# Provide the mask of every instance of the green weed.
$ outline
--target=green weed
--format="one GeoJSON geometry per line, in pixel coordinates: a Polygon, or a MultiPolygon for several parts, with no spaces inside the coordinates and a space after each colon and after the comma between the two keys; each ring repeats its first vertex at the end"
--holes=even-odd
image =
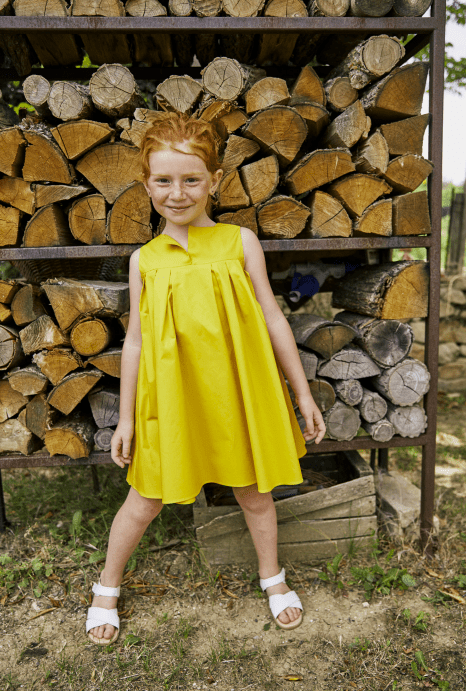
{"type": "MultiPolygon", "coordinates": [[[[376,548],[373,551],[373,556],[375,560],[375,564],[370,566],[360,567],[352,566],[350,569],[353,576],[354,580],[348,581],[348,585],[361,584],[364,588],[367,598],[369,601],[375,592],[385,595],[389,594],[394,587],[403,590],[416,586],[416,582],[412,576],[408,573],[406,568],[392,567],[387,568],[381,565],[378,556],[381,552],[376,548]]],[[[395,554],[393,549],[385,556],[385,562],[387,566],[395,554]]]]}

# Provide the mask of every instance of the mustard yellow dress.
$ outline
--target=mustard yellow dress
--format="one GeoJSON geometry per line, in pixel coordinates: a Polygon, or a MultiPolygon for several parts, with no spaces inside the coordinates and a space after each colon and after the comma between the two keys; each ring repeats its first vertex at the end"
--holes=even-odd
{"type": "Polygon", "coordinates": [[[240,226],[218,223],[211,227],[188,227],[188,252],[170,235],[159,234],[140,249],[139,266],[143,282],[139,306],[141,322],[142,345],[137,385],[133,458],[128,470],[127,482],[144,497],[161,498],[164,503],[192,504],[204,484],[212,482],[228,486],[245,486],[257,483],[259,491],[265,493],[280,484],[298,484],[303,480],[298,459],[306,453],[305,441],[296,418],[284,377],[275,356],[260,303],[256,299],[250,275],[245,269],[240,226]]]}

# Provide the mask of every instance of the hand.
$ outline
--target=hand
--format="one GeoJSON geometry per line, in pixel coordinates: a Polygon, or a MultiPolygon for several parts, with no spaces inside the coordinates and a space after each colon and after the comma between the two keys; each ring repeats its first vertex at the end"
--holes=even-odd
{"type": "Polygon", "coordinates": [[[116,464],[122,468],[131,463],[132,459],[132,442],[134,434],[134,426],[131,424],[121,424],[119,423],[116,428],[111,440],[111,458],[116,464]]]}
{"type": "Polygon", "coordinates": [[[316,444],[319,444],[325,434],[326,428],[322,415],[311,394],[300,395],[294,395],[300,411],[306,422],[306,427],[303,433],[304,440],[308,442],[314,439],[316,444]]]}

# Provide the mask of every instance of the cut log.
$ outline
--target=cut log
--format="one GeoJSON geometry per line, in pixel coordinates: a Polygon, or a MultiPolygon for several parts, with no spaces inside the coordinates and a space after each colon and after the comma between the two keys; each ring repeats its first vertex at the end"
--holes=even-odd
{"type": "Polygon", "coordinates": [[[83,194],[84,194],[92,189],[90,185],[86,183],[81,185],[60,185],[34,184],[33,188],[35,196],[36,207],[39,208],[56,202],[67,201],[83,194]]]}
{"type": "Polygon", "coordinates": [[[235,101],[244,93],[249,90],[254,83],[266,76],[265,70],[240,63],[236,60],[224,57],[217,57],[201,71],[203,88],[215,97],[222,100],[235,101]]]}
{"type": "Polygon", "coordinates": [[[354,439],[360,426],[360,417],[358,411],[353,407],[345,405],[343,402],[337,399],[334,405],[327,411],[323,415],[326,426],[326,433],[329,438],[340,441],[354,439]]]}
{"type": "Polygon", "coordinates": [[[93,357],[89,358],[86,362],[86,364],[92,364],[103,372],[111,376],[118,378],[120,377],[121,367],[121,358],[122,348],[111,348],[93,357]]]}
{"type": "Polygon", "coordinates": [[[387,143],[382,133],[378,129],[362,143],[358,146],[353,156],[353,161],[358,172],[366,173],[381,174],[386,172],[389,162],[389,152],[387,143]]]}
{"type": "Polygon", "coordinates": [[[340,113],[346,109],[358,99],[358,91],[352,86],[348,77],[336,77],[326,81],[324,85],[324,89],[327,100],[327,107],[339,113],[340,113]]]}
{"type": "Polygon", "coordinates": [[[242,227],[246,227],[252,230],[257,236],[258,230],[256,215],[256,207],[250,207],[233,212],[228,212],[217,216],[215,221],[222,223],[226,223],[242,227]]]}
{"type": "Polygon", "coordinates": [[[60,420],[53,425],[52,429],[46,431],[44,438],[45,445],[50,456],[59,455],[64,455],[74,459],[88,457],[92,451],[95,431],[95,425],[81,413],[76,413],[60,420]]]}
{"type": "Polygon", "coordinates": [[[331,384],[323,379],[317,379],[309,381],[309,388],[312,396],[317,406],[322,413],[331,409],[336,402],[335,392],[331,384]]]}
{"type": "Polygon", "coordinates": [[[363,388],[359,380],[355,379],[351,379],[347,380],[336,380],[332,382],[335,392],[344,403],[351,406],[356,406],[361,402],[363,395],[363,388]]]}
{"type": "Polygon", "coordinates": [[[21,343],[19,332],[13,327],[5,325],[0,325],[0,371],[9,369],[21,362],[24,358],[24,354],[21,343]]]}
{"type": "Polygon", "coordinates": [[[45,315],[40,317],[21,330],[19,334],[24,353],[28,355],[33,352],[44,349],[50,349],[58,346],[69,345],[69,337],[57,327],[51,317],[45,315]]]}
{"type": "Polygon", "coordinates": [[[399,120],[407,117],[420,115],[427,77],[429,69],[429,62],[414,62],[393,70],[373,86],[369,86],[361,95],[361,102],[366,114],[374,120],[386,122],[399,120]]]}
{"type": "Polygon", "coordinates": [[[11,387],[10,382],[6,379],[2,379],[0,382],[0,422],[3,422],[8,419],[17,415],[26,405],[29,399],[25,396],[11,387]]]}
{"type": "Polygon", "coordinates": [[[15,127],[0,129],[0,172],[13,177],[20,177],[22,173],[22,169],[24,161],[26,142],[21,130],[15,127]]]}
{"type": "Polygon", "coordinates": [[[244,111],[238,108],[235,108],[230,112],[220,118],[220,122],[224,125],[228,134],[235,132],[246,123],[248,119],[244,111]]]}
{"type": "Polygon", "coordinates": [[[243,187],[239,173],[237,170],[233,170],[222,178],[216,193],[216,198],[218,202],[218,206],[222,209],[239,209],[249,207],[251,203],[249,198],[243,187]]]}
{"type": "Polygon", "coordinates": [[[18,367],[11,369],[7,376],[11,387],[25,396],[33,396],[43,392],[47,389],[48,381],[47,377],[44,375],[36,365],[31,365],[22,368],[18,367]]]}
{"type": "MultiPolygon", "coordinates": [[[[122,140],[140,148],[143,139],[146,133],[153,125],[159,115],[158,111],[151,110],[146,108],[137,108],[134,113],[134,119],[130,121],[129,118],[124,119],[127,124],[120,136],[122,140]]],[[[123,120],[119,120],[116,124],[119,125],[123,120]]]]}
{"type": "Polygon", "coordinates": [[[428,196],[426,190],[404,195],[396,196],[392,198],[393,206],[393,235],[398,236],[426,234],[431,234],[431,224],[429,210],[428,196]]]}
{"type": "Polygon", "coordinates": [[[341,202],[351,217],[355,218],[362,215],[366,208],[384,194],[389,194],[392,190],[391,186],[380,178],[374,175],[357,173],[347,175],[330,184],[327,191],[341,202]]]}
{"type": "Polygon", "coordinates": [[[41,182],[43,181],[70,184],[73,182],[74,174],[73,168],[67,160],[58,146],[53,140],[44,134],[27,130],[23,134],[28,144],[25,153],[25,158],[22,173],[24,180],[32,182],[41,182]]]}
{"type": "Polygon", "coordinates": [[[141,179],[141,168],[139,158],[139,150],[122,143],[103,144],[88,153],[77,163],[76,169],[85,176],[104,197],[108,203],[113,203],[120,194],[130,185],[141,179]]]}
{"type": "Polygon", "coordinates": [[[44,77],[38,74],[34,74],[27,77],[22,84],[23,92],[26,100],[29,104],[33,105],[37,113],[43,117],[47,117],[50,116],[50,111],[48,106],[47,99],[51,86],[50,82],[44,77]]]}
{"type": "Polygon", "coordinates": [[[89,87],[72,82],[56,81],[51,88],[47,100],[49,108],[53,116],[64,121],[83,119],[92,114],[93,106],[89,91],[89,87]]]}
{"type": "Polygon", "coordinates": [[[18,209],[0,205],[0,246],[17,246],[20,241],[20,221],[23,213],[18,209]]]}
{"type": "Polygon", "coordinates": [[[195,14],[199,17],[212,17],[217,16],[220,12],[222,8],[222,0],[193,0],[193,7],[195,14]]]}
{"type": "MultiPolygon", "coordinates": [[[[216,123],[225,116],[230,114],[236,110],[235,104],[229,101],[222,100],[218,100],[206,94],[205,93],[199,107],[194,114],[194,117],[210,122],[216,123]]],[[[248,119],[245,115],[243,123],[248,119]]]]}
{"type": "Polygon", "coordinates": [[[363,387],[363,395],[361,401],[358,405],[361,417],[369,423],[373,423],[379,421],[386,415],[387,409],[387,403],[385,399],[376,392],[368,390],[367,388],[363,387]]]}
{"type": "Polygon", "coordinates": [[[33,354],[32,361],[39,367],[41,371],[49,380],[54,386],[60,382],[64,377],[79,367],[83,367],[84,364],[79,355],[69,348],[60,347],[56,347],[51,350],[42,350],[33,354]]]}
{"type": "Polygon", "coordinates": [[[188,16],[192,13],[193,9],[193,0],[169,0],[168,6],[169,10],[169,14],[172,16],[188,16]]]}
{"type": "Polygon", "coordinates": [[[11,309],[14,321],[17,327],[23,327],[30,323],[41,316],[47,314],[46,310],[42,302],[40,297],[43,292],[38,286],[29,284],[22,287],[15,295],[11,303],[11,309]]]}
{"type": "Polygon", "coordinates": [[[361,267],[338,281],[332,295],[332,306],[338,308],[383,319],[396,319],[421,318],[427,316],[428,306],[429,263],[421,261],[402,261],[361,267]]]}
{"type": "Polygon", "coordinates": [[[308,7],[309,16],[345,16],[350,6],[350,0],[310,0],[308,7]]]}
{"type": "Polygon", "coordinates": [[[47,397],[47,402],[64,414],[67,415],[73,411],[79,403],[89,392],[100,379],[104,373],[96,368],[92,369],[88,368],[84,371],[73,372],[62,379],[50,392],[47,397]]]}
{"type": "Polygon", "coordinates": [[[366,17],[378,17],[385,16],[392,8],[394,0],[351,0],[349,13],[351,16],[366,17]]]}
{"type": "Polygon", "coordinates": [[[354,221],[353,230],[355,236],[375,235],[392,236],[392,199],[386,200],[380,200],[368,206],[361,216],[354,221]]]}
{"type": "Polygon", "coordinates": [[[245,106],[247,114],[251,115],[263,109],[273,105],[286,105],[290,99],[290,95],[285,80],[278,78],[270,77],[266,77],[257,81],[253,85],[244,95],[245,106]]]}
{"type": "Polygon", "coordinates": [[[69,212],[68,219],[71,232],[75,239],[89,245],[98,245],[105,244],[107,240],[106,235],[106,205],[104,197],[98,194],[94,194],[75,201],[73,203],[69,212]]]}
{"type": "Polygon", "coordinates": [[[306,227],[305,234],[315,238],[334,237],[349,237],[352,233],[352,225],[351,220],[340,202],[332,196],[319,190],[315,190],[310,196],[305,199],[305,203],[310,207],[311,214],[306,227]]]}
{"type": "Polygon", "coordinates": [[[0,201],[7,203],[28,214],[33,214],[35,210],[35,195],[30,183],[26,182],[21,178],[4,176],[0,181],[0,201]]]}
{"type": "Polygon", "coordinates": [[[136,108],[145,106],[145,102],[130,70],[122,64],[104,64],[93,73],[89,82],[90,94],[95,107],[111,118],[131,116],[136,108]]]}
{"type": "Polygon", "coordinates": [[[387,143],[389,154],[393,156],[408,154],[422,155],[424,134],[427,126],[430,121],[430,114],[426,113],[418,116],[410,117],[394,122],[380,125],[380,130],[387,143]]]}
{"type": "Polygon", "coordinates": [[[50,131],[63,152],[68,159],[74,160],[86,153],[96,146],[108,140],[114,134],[114,130],[108,124],[89,120],[82,120],[74,122],[62,123],[50,131]]]}
{"type": "MultiPolygon", "coordinates": [[[[305,155],[290,169],[283,174],[283,182],[286,186],[291,194],[300,195],[333,181],[355,170],[350,151],[346,148],[330,149],[317,149],[305,155]]],[[[386,187],[382,180],[382,185],[386,187]]]]}
{"type": "Polygon", "coordinates": [[[88,357],[98,354],[108,347],[112,337],[111,331],[106,323],[102,320],[95,317],[89,317],[78,322],[72,329],[70,333],[70,339],[71,345],[79,355],[88,357]]]}
{"type": "Polygon", "coordinates": [[[427,426],[427,417],[422,407],[417,405],[413,406],[395,406],[389,400],[388,405],[387,419],[392,423],[397,434],[403,437],[415,438],[421,435],[425,430],[427,426]]]}
{"type": "Polygon", "coordinates": [[[393,404],[401,406],[411,406],[419,402],[429,389],[430,383],[430,374],[426,366],[421,362],[412,358],[408,357],[394,366],[385,370],[379,375],[372,378],[372,382],[374,386],[384,397],[389,399],[393,404]]]}
{"type": "Polygon", "coordinates": [[[240,176],[245,190],[249,196],[251,202],[255,205],[265,201],[270,198],[277,188],[279,180],[279,166],[277,157],[273,155],[259,160],[244,166],[240,170],[240,176]]]}
{"type": "Polygon", "coordinates": [[[391,71],[403,57],[406,51],[398,38],[383,34],[370,37],[357,46],[347,55],[345,59],[328,74],[327,79],[331,80],[337,77],[348,77],[352,88],[360,90],[372,81],[391,71]]]}
{"type": "Polygon", "coordinates": [[[17,279],[0,279],[0,303],[5,304],[10,304],[12,301],[15,295],[22,286],[23,282],[17,279]]]}
{"type": "Polygon", "coordinates": [[[432,3],[432,0],[394,0],[391,15],[404,17],[407,16],[423,16],[432,3]]]}
{"type": "Polygon", "coordinates": [[[224,12],[229,16],[236,17],[253,17],[258,15],[264,6],[266,0],[223,0],[222,4],[224,12]]]}
{"type": "Polygon", "coordinates": [[[228,139],[224,153],[222,163],[222,168],[225,175],[241,166],[243,162],[253,157],[260,149],[259,145],[254,141],[232,134],[228,139]]]}
{"type": "MultiPolygon", "coordinates": [[[[134,42],[133,54],[135,63],[142,63],[148,66],[169,66],[173,65],[173,52],[170,34],[146,34],[134,33],[132,37],[134,42]]],[[[157,0],[128,0],[125,5],[125,9],[127,14],[134,17],[155,17],[167,15],[167,9],[157,0]]]]}
{"type": "Polygon", "coordinates": [[[26,225],[23,238],[23,247],[57,246],[74,245],[74,240],[69,228],[67,218],[60,206],[56,204],[50,204],[39,209],[26,225]]]}
{"type": "Polygon", "coordinates": [[[116,388],[106,387],[89,393],[88,398],[94,420],[98,427],[102,428],[114,426],[118,425],[119,417],[120,391],[116,388]]]}
{"type": "Polygon", "coordinates": [[[152,205],[143,185],[141,182],[135,182],[122,192],[117,198],[108,216],[106,234],[110,243],[117,244],[143,244],[152,239],[152,227],[150,221],[152,205]]]}
{"type": "Polygon", "coordinates": [[[290,98],[288,105],[301,115],[305,121],[308,129],[308,134],[307,141],[310,142],[319,136],[324,128],[328,127],[329,119],[329,113],[323,106],[317,103],[310,101],[303,97],[294,96],[290,98]]]}
{"type": "Polygon", "coordinates": [[[334,355],[328,360],[323,360],[319,362],[318,371],[319,376],[326,377],[333,379],[359,379],[380,374],[380,369],[364,351],[353,345],[351,346],[346,346],[334,355]]]}
{"type": "Polygon", "coordinates": [[[307,64],[302,69],[296,80],[291,88],[290,93],[291,96],[296,98],[300,97],[321,105],[325,107],[326,105],[326,95],[321,81],[317,74],[311,65],[307,64]]]}
{"type": "MultiPolygon", "coordinates": [[[[80,34],[84,48],[92,63],[103,66],[107,63],[120,63],[127,64],[132,62],[128,39],[126,35],[114,32],[110,33],[99,33],[80,34]]],[[[125,13],[124,4],[119,0],[104,0],[73,0],[71,12],[72,16],[91,17],[123,17],[125,13]]]]}
{"type": "Polygon", "coordinates": [[[375,422],[371,423],[364,421],[362,421],[361,425],[366,432],[376,441],[381,442],[386,442],[390,440],[395,433],[395,429],[392,423],[386,418],[383,418],[375,422]]]}
{"type": "Polygon", "coordinates": [[[94,443],[100,450],[105,451],[110,451],[111,447],[111,440],[115,431],[116,430],[112,428],[106,427],[97,430],[94,435],[94,443]]]}
{"type": "Polygon", "coordinates": [[[36,438],[30,430],[17,419],[4,421],[0,426],[0,452],[21,453],[24,455],[29,455],[40,448],[41,444],[40,440],[36,438]]]}
{"type": "MultiPolygon", "coordinates": [[[[11,62],[17,73],[21,78],[30,74],[32,69],[32,65],[36,63],[38,59],[28,39],[20,33],[14,32],[7,32],[0,34],[0,49],[11,62]]],[[[0,0],[0,16],[11,16],[15,14],[10,0],[0,0]]]]}
{"type": "Polygon", "coordinates": [[[51,278],[41,283],[49,300],[60,328],[65,331],[70,330],[76,322],[86,316],[116,317],[129,309],[129,288],[127,283],[112,282],[97,280],[81,280],[62,278],[51,278]]]}
{"type": "Polygon", "coordinates": [[[279,195],[264,202],[257,207],[257,222],[263,234],[281,238],[294,238],[304,229],[307,219],[310,214],[310,210],[303,204],[291,197],[279,195]]]}
{"type": "Polygon", "coordinates": [[[298,345],[298,351],[303,369],[305,374],[308,381],[316,379],[317,373],[317,369],[318,359],[316,354],[304,349],[298,345]]]}
{"type": "MultiPolygon", "coordinates": [[[[254,62],[259,65],[287,65],[293,53],[299,34],[280,33],[276,34],[267,33],[258,35],[258,43],[257,54],[254,62]]],[[[269,17],[308,17],[307,7],[302,0],[269,0],[262,13],[262,16],[269,17]]]]}
{"type": "Polygon", "coordinates": [[[355,329],[347,325],[329,321],[319,316],[311,314],[301,314],[299,315],[291,315],[288,319],[292,332],[297,344],[309,348],[318,353],[325,359],[329,359],[336,353],[353,340],[357,333],[355,329]]]}
{"type": "Polygon", "coordinates": [[[60,416],[59,412],[47,403],[45,393],[41,393],[36,395],[29,401],[24,410],[25,414],[25,422],[28,429],[39,438],[43,440],[47,430],[51,429],[60,416]]]}
{"type": "Polygon", "coordinates": [[[320,140],[322,147],[331,148],[345,147],[349,148],[355,145],[361,138],[364,133],[368,129],[367,117],[361,104],[361,100],[357,100],[334,119],[323,133],[320,140]]]}
{"type": "Polygon", "coordinates": [[[293,109],[287,106],[273,106],[254,114],[240,131],[244,136],[257,142],[265,153],[276,155],[281,166],[287,166],[294,160],[307,136],[307,125],[303,118],[293,109]]]}
{"type": "Polygon", "coordinates": [[[405,154],[390,161],[386,170],[382,175],[397,193],[406,193],[414,191],[431,173],[433,169],[433,163],[422,157],[414,154],[405,154]]]}
{"type": "Polygon", "coordinates": [[[156,93],[157,101],[161,109],[168,111],[173,111],[191,114],[197,105],[203,93],[202,85],[197,81],[188,76],[171,76],[157,86],[156,93]]]}

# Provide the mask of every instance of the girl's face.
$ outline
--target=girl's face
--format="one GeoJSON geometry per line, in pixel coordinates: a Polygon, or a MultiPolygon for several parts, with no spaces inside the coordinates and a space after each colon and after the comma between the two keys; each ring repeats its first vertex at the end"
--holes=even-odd
{"type": "Polygon", "coordinates": [[[208,171],[204,162],[199,156],[189,153],[188,142],[184,141],[176,146],[180,149],[184,149],[186,154],[169,148],[151,153],[149,159],[150,175],[145,186],[156,211],[170,223],[177,226],[203,225],[208,218],[205,212],[209,194],[214,193],[224,172],[220,169],[213,174],[208,171]]]}

